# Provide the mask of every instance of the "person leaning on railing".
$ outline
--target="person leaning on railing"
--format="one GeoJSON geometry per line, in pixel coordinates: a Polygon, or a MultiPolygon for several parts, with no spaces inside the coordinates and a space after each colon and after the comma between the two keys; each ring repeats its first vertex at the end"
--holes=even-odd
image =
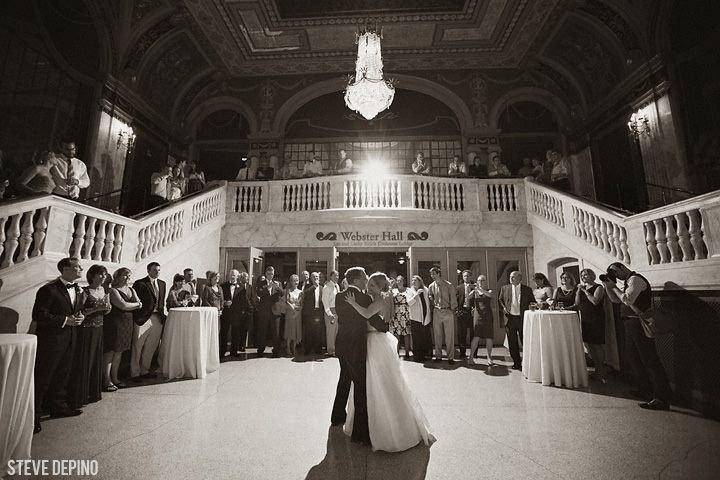
{"type": "Polygon", "coordinates": [[[411,166],[413,173],[421,175],[431,175],[431,169],[429,165],[425,163],[424,155],[422,151],[418,151],[415,159],[411,166]]]}
{"type": "Polygon", "coordinates": [[[467,169],[465,163],[461,161],[459,155],[454,155],[452,159],[448,165],[448,176],[455,177],[461,177],[467,176],[467,169]]]}

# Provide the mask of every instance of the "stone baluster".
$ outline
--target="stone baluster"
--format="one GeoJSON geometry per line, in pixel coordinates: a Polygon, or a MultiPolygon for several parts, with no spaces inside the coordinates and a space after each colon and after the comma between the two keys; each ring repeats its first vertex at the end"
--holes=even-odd
{"type": "Polygon", "coordinates": [[[690,241],[690,234],[687,225],[688,218],[687,213],[683,212],[675,215],[677,227],[678,244],[682,252],[682,261],[689,261],[694,259],[693,247],[690,241]]]}
{"type": "Polygon", "coordinates": [[[97,225],[97,232],[91,254],[91,258],[94,260],[102,260],[102,252],[105,246],[105,231],[108,221],[100,219],[97,225]]]}
{"type": "Polygon", "coordinates": [[[574,235],[579,238],[581,238],[581,229],[579,225],[579,211],[577,207],[573,206],[572,205],[573,223],[574,231],[574,235]]]}
{"type": "Polygon", "coordinates": [[[646,244],[649,256],[649,262],[651,265],[660,263],[661,259],[657,246],[657,242],[656,237],[654,224],[650,222],[645,222],[644,224],[646,244]]]}
{"type": "Polygon", "coordinates": [[[29,252],[32,241],[34,228],[33,223],[34,210],[23,213],[22,215],[17,258],[16,263],[22,262],[28,259],[29,252]]]}
{"type": "Polygon", "coordinates": [[[241,196],[242,192],[245,188],[241,186],[237,186],[235,190],[235,194],[233,198],[233,211],[236,213],[241,212],[241,196]]]}
{"type": "Polygon", "coordinates": [[[598,248],[602,248],[602,242],[600,228],[600,219],[598,215],[592,214],[592,221],[591,230],[593,234],[593,241],[592,245],[598,248]]]}
{"type": "Polygon", "coordinates": [[[20,221],[23,214],[16,214],[11,217],[10,227],[9,225],[7,235],[4,245],[6,246],[4,247],[5,257],[0,267],[4,268],[9,267],[15,264],[14,257],[19,244],[20,230],[20,221]]]}
{"type": "Polygon", "coordinates": [[[610,245],[610,252],[613,257],[617,258],[621,258],[619,244],[619,235],[620,237],[619,226],[615,223],[611,223],[612,230],[613,231],[609,232],[610,237],[609,241],[610,245]]]}
{"type": "Polygon", "coordinates": [[[115,233],[116,225],[111,222],[107,222],[105,232],[105,239],[101,260],[107,262],[112,261],[112,254],[113,246],[115,238],[115,233]]]}
{"type": "Polygon", "coordinates": [[[111,258],[112,262],[117,263],[121,262],[121,257],[123,241],[124,233],[124,225],[119,225],[115,225],[115,233],[114,237],[112,254],[111,258]]]}
{"type": "Polygon", "coordinates": [[[511,211],[510,193],[509,188],[510,190],[510,185],[506,184],[501,185],[501,186],[503,198],[503,206],[504,206],[503,210],[506,211],[511,211]]]}
{"type": "Polygon", "coordinates": [[[673,216],[668,216],[663,219],[665,223],[665,236],[667,240],[667,246],[670,253],[670,262],[677,262],[681,260],[680,249],[678,240],[679,240],[678,236],[675,229],[673,216]]]}
{"type": "Polygon", "coordinates": [[[146,240],[146,235],[147,227],[141,228],[138,234],[138,246],[135,261],[138,262],[144,258],[144,254],[147,247],[146,240]]]}
{"type": "Polygon", "coordinates": [[[7,217],[4,217],[0,218],[0,258],[2,258],[2,256],[5,250],[5,243],[6,239],[5,230],[5,226],[7,219],[7,217]]]}
{"type": "Polygon", "coordinates": [[[706,259],[707,257],[707,252],[703,237],[703,228],[701,216],[698,210],[692,210],[688,212],[690,240],[692,246],[695,253],[695,260],[706,259]]]}
{"type": "MultiPolygon", "coordinates": [[[[35,224],[34,233],[34,247],[31,256],[34,257],[40,255],[44,252],[44,243],[47,235],[48,219],[49,207],[46,207],[39,210],[39,214],[35,224]]],[[[0,257],[2,254],[2,246],[0,241],[0,257]]]]}
{"type": "MultiPolygon", "coordinates": [[[[151,227],[150,231],[151,235],[151,245],[150,254],[155,254],[159,249],[160,238],[159,231],[159,222],[154,222],[151,227]]],[[[199,215],[199,219],[202,212],[200,210],[199,215]]],[[[198,224],[200,223],[198,220],[198,224]]]]}
{"type": "Polygon", "coordinates": [[[611,250],[609,238],[611,230],[611,224],[606,219],[600,218],[600,230],[602,245],[603,250],[609,254],[611,250]]]}
{"type": "Polygon", "coordinates": [[[94,241],[96,233],[95,228],[97,221],[97,219],[93,217],[87,217],[87,224],[85,236],[85,239],[82,250],[81,258],[86,259],[91,259],[92,252],[94,245],[94,241]]]}
{"type": "Polygon", "coordinates": [[[69,253],[71,257],[80,256],[82,247],[85,240],[85,222],[86,216],[82,214],[76,214],[75,217],[73,237],[69,253]]]}
{"type": "Polygon", "coordinates": [[[667,243],[667,239],[665,235],[665,228],[664,223],[662,219],[654,219],[653,222],[654,226],[657,245],[657,249],[660,255],[660,263],[669,263],[670,259],[670,254],[669,249],[667,243]]]}
{"type": "Polygon", "coordinates": [[[511,190],[513,205],[513,211],[515,211],[519,210],[518,190],[514,184],[510,186],[511,190]]]}
{"type": "Polygon", "coordinates": [[[625,264],[629,265],[631,261],[628,248],[627,241],[627,232],[624,227],[620,227],[620,241],[619,239],[620,246],[620,250],[622,253],[622,260],[625,264]]]}

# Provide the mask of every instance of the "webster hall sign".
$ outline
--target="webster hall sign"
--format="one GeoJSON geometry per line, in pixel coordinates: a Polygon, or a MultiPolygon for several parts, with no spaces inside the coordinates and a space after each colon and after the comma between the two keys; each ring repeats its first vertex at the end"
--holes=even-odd
{"type": "Polygon", "coordinates": [[[359,246],[371,246],[402,245],[409,242],[424,241],[428,240],[429,236],[428,232],[424,231],[419,233],[411,231],[407,232],[402,230],[392,231],[370,232],[354,230],[356,231],[322,232],[317,232],[316,239],[322,242],[328,242],[334,245],[359,246]]]}

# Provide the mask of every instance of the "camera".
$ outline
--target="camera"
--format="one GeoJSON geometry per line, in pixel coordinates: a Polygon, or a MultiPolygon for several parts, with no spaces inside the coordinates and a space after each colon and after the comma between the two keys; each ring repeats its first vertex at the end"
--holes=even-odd
{"type": "Polygon", "coordinates": [[[603,282],[616,282],[617,278],[615,272],[612,270],[608,270],[606,274],[603,274],[599,275],[599,279],[603,282]]]}

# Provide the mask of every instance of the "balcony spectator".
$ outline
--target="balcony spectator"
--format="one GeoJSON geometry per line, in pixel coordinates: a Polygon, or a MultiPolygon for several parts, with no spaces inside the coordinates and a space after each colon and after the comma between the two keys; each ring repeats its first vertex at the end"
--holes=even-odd
{"type": "Polygon", "coordinates": [[[468,152],[468,158],[467,167],[469,176],[475,178],[483,178],[487,176],[487,170],[485,166],[481,162],[479,158],[475,152],[468,152]]]}
{"type": "Polygon", "coordinates": [[[57,161],[55,155],[50,151],[42,151],[34,158],[34,164],[25,170],[17,181],[18,189],[25,193],[34,194],[49,194],[53,192],[55,185],[51,171],[52,168],[57,161]]]}
{"type": "Polygon", "coordinates": [[[167,200],[171,202],[175,201],[180,200],[183,195],[183,192],[185,183],[185,179],[182,175],[182,171],[180,166],[176,164],[172,169],[171,175],[167,178],[167,200]]]}
{"type": "Polygon", "coordinates": [[[336,172],[339,174],[349,174],[353,173],[354,166],[353,165],[353,160],[347,156],[347,153],[345,149],[341,149],[339,152],[340,157],[336,164],[336,172]]]}
{"type": "Polygon", "coordinates": [[[530,176],[533,176],[533,168],[530,157],[524,157],[522,161],[522,166],[518,171],[518,175],[523,178],[530,176]]]}
{"type": "Polygon", "coordinates": [[[412,169],[413,173],[421,175],[431,175],[431,170],[430,166],[426,164],[423,152],[419,151],[416,155],[416,157],[412,165],[412,169]]]}
{"type": "Polygon", "coordinates": [[[571,191],[570,174],[569,176],[570,169],[570,165],[566,158],[560,155],[558,151],[553,149],[548,152],[548,158],[550,162],[550,182],[551,186],[560,190],[567,191],[571,191]]]}
{"type": "Polygon", "coordinates": [[[305,162],[303,170],[303,175],[306,177],[311,177],[318,176],[322,175],[323,171],[323,167],[321,162],[315,154],[310,162],[305,162]]]}
{"type": "Polygon", "coordinates": [[[151,176],[150,185],[151,189],[150,202],[150,208],[154,208],[160,206],[168,201],[168,187],[169,179],[172,174],[172,167],[168,165],[164,167],[161,171],[153,173],[151,176]]]}
{"type": "Polygon", "coordinates": [[[268,179],[278,179],[283,178],[278,157],[275,155],[271,155],[269,158],[268,167],[266,177],[268,179]]]}
{"type": "Polygon", "coordinates": [[[532,161],[532,175],[535,179],[535,180],[539,182],[546,183],[547,179],[546,177],[544,164],[543,160],[533,156],[532,161]]]}
{"type": "Polygon", "coordinates": [[[467,168],[464,162],[461,161],[459,155],[454,155],[452,159],[448,165],[448,176],[455,177],[463,176],[467,176],[467,168]]]}
{"type": "Polygon", "coordinates": [[[79,159],[75,157],[77,150],[74,140],[70,139],[65,139],[60,142],[60,153],[56,155],[59,161],[55,162],[51,169],[51,174],[55,184],[54,194],[73,199],[78,199],[80,194],[80,190],[86,188],[90,185],[90,181],[85,163],[79,159]]]}
{"type": "Polygon", "coordinates": [[[487,174],[489,178],[508,177],[512,176],[508,168],[502,161],[499,152],[491,152],[489,155],[489,163],[488,170],[487,174]]]}
{"type": "Polygon", "coordinates": [[[554,290],[552,285],[547,278],[543,273],[538,272],[533,275],[533,279],[536,288],[533,291],[535,302],[539,305],[546,303],[554,297],[554,290]]]}
{"type": "Polygon", "coordinates": [[[594,271],[590,269],[584,269],[579,273],[582,283],[577,290],[575,303],[580,313],[582,336],[595,368],[595,372],[589,377],[607,384],[605,362],[605,312],[604,308],[605,290],[603,286],[595,282],[596,277],[594,271]]]}
{"type": "Polygon", "coordinates": [[[194,161],[189,164],[189,172],[187,178],[187,192],[188,194],[200,191],[204,189],[206,184],[206,181],[204,173],[194,161]]]}

